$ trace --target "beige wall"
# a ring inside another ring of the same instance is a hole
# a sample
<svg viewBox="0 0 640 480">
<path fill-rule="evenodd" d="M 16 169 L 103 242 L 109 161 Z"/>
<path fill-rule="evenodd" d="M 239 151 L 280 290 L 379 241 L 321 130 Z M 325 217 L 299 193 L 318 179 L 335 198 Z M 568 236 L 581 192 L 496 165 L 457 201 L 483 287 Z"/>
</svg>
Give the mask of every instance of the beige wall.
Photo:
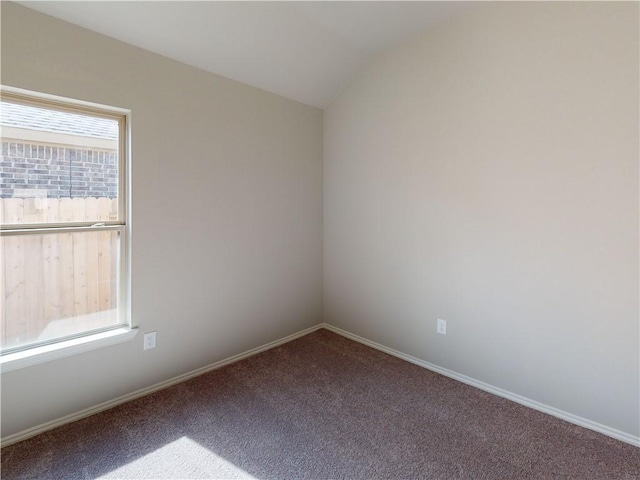
<svg viewBox="0 0 640 480">
<path fill-rule="evenodd" d="M 448 369 L 632 435 L 640 434 L 639 422 L 638 147 L 638 3 L 482 3 L 422 37 L 377 58 L 352 81 L 325 112 L 324 129 L 324 305 L 326 321 L 351 332 Z M 436 318 L 448 319 L 448 336 L 436 335 Z"/>
<path fill-rule="evenodd" d="M 158 331 L 157 349 L 143 352 L 141 335 L 126 343 L 3 374 L 2 379 L 2 436 L 9 435 L 114 398 L 294 333 L 321 321 L 322 193 L 322 111 L 204 72 L 3 1 L 2 6 L 2 84 L 132 109 L 133 236 L 132 299 L 134 321 L 142 332 Z"/>
</svg>

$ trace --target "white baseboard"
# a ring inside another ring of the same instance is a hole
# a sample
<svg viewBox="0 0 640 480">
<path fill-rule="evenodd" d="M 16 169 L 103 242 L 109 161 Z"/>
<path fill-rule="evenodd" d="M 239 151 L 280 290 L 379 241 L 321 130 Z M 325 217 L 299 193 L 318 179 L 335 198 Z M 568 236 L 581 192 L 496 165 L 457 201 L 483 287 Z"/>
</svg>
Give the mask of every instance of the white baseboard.
<svg viewBox="0 0 640 480">
<path fill-rule="evenodd" d="M 5 437 L 0 442 L 2 447 L 10 445 L 63 425 L 79 420 L 130 401 L 172 386 L 211 371 L 236 362 L 281 345 L 320 329 L 323 325 L 316 325 L 275 341 L 266 344 L 192 371 L 153 385 L 85 409 Z"/>
<path fill-rule="evenodd" d="M 571 423 L 603 434 L 640 448 L 640 437 L 629 434 L 555 408 L 449 370 L 403 353 L 341 329 L 326 323 L 322 323 L 280 339 L 209 365 L 117 398 L 60 418 L 2 438 L 1 443 L 3 447 L 18 442 L 63 425 L 70 423 L 174 385 L 273 348 L 323 328 L 365 345 L 461 382 Z"/>
<path fill-rule="evenodd" d="M 571 423 L 597 432 L 640 448 L 640 437 L 621 431 L 535 401 L 522 396 L 438 366 L 356 335 L 329 324 L 323 323 L 321 327 L 362 344 L 391 355 L 469 385 L 536 410 L 553 416 Z"/>
</svg>

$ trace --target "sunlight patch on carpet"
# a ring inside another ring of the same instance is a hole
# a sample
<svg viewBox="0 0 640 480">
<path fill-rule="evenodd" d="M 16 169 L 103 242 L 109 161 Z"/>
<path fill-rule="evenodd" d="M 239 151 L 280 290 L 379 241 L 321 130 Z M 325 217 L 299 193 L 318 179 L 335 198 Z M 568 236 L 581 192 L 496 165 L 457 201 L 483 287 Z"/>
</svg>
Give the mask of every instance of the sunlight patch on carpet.
<svg viewBox="0 0 640 480">
<path fill-rule="evenodd" d="M 98 478 L 101 479 L 130 479 L 187 478 L 192 479 L 201 478 L 256 479 L 243 470 L 190 439 L 186 437 L 181 438 L 114 470 Z"/>
</svg>

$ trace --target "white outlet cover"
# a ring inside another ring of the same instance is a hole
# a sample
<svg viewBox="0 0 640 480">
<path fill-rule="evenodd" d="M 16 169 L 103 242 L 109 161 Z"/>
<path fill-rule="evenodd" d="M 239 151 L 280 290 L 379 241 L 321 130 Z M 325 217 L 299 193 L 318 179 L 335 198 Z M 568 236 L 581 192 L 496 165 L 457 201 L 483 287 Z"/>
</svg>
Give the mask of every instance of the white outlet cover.
<svg viewBox="0 0 640 480">
<path fill-rule="evenodd" d="M 156 332 L 149 332 L 144 335 L 144 350 L 156 348 Z"/>
<path fill-rule="evenodd" d="M 437 333 L 444 335 L 446 335 L 447 325 L 447 321 L 442 319 L 437 319 Z"/>
</svg>

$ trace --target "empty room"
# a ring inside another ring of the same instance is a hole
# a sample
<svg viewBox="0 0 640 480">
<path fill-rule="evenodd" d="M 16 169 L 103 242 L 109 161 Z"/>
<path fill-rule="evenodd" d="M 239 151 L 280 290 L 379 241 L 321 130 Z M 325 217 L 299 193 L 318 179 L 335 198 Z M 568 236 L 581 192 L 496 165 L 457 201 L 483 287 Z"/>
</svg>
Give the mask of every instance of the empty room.
<svg viewBox="0 0 640 480">
<path fill-rule="evenodd" d="M 640 2 L 130 2 L 2 1 L 0 58 L 2 158 L 0 166 L 1 474 L 3 479 L 563 479 L 640 480 Z"/>
</svg>

